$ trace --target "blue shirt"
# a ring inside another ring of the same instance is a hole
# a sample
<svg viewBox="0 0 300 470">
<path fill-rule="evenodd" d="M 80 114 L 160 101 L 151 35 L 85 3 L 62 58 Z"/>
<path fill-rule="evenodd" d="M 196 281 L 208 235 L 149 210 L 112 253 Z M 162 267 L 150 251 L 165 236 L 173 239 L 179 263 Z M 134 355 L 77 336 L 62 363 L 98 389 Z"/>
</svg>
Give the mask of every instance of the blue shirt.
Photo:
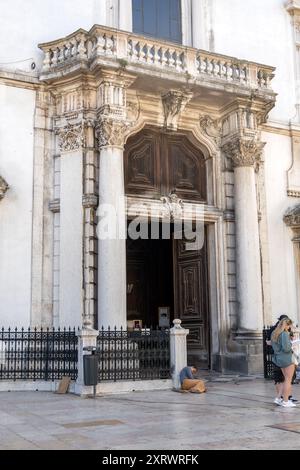
<svg viewBox="0 0 300 470">
<path fill-rule="evenodd" d="M 184 380 L 187 379 L 194 379 L 193 373 L 192 372 L 191 367 L 184 367 L 180 373 L 180 380 L 182 386 Z"/>
</svg>

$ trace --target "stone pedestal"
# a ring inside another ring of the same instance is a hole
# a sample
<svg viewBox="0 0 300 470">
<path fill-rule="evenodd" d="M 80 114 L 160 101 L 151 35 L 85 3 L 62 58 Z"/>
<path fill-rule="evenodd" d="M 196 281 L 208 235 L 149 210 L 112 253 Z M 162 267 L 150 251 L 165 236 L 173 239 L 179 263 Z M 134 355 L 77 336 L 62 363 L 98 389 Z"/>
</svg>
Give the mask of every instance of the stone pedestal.
<svg viewBox="0 0 300 470">
<path fill-rule="evenodd" d="M 181 327 L 181 320 L 176 319 L 173 321 L 174 327 L 170 331 L 170 361 L 172 376 L 173 387 L 177 389 L 181 387 L 179 376 L 182 369 L 187 366 L 187 335 L 189 334 L 189 330 L 187 330 Z"/>
</svg>

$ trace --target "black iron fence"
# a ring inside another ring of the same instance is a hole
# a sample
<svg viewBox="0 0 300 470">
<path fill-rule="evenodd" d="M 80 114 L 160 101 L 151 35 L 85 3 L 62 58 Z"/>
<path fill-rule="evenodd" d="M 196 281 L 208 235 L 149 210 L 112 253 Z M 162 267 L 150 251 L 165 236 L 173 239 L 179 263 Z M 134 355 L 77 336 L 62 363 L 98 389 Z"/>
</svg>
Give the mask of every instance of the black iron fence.
<svg viewBox="0 0 300 470">
<path fill-rule="evenodd" d="M 105 330 L 102 328 L 97 339 L 97 352 L 99 356 L 98 377 L 98 382 L 105 381 L 140 380 L 165 379 L 170 377 L 170 336 L 168 330 L 152 329 L 145 328 L 141 330 L 133 331 L 110 329 Z"/>
<path fill-rule="evenodd" d="M 263 330 L 263 348 L 264 370 L 264 378 L 267 379 L 273 379 L 274 364 L 272 361 L 273 350 L 272 346 L 267 343 L 270 337 L 270 327 L 265 327 Z"/>
<path fill-rule="evenodd" d="M 35 328 L 31 329 L 6 329 L 0 330 L 0 380 L 39 380 L 52 381 L 67 376 L 76 381 L 77 376 L 78 348 L 78 339 L 76 335 L 76 329 L 39 329 Z"/>
</svg>

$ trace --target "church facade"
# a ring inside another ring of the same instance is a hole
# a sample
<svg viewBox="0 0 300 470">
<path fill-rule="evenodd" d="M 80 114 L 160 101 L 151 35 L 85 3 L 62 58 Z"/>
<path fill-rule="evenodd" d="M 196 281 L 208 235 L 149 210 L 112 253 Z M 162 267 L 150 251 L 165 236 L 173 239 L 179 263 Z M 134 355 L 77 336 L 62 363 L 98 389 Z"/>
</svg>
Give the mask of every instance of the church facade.
<svg viewBox="0 0 300 470">
<path fill-rule="evenodd" d="M 0 22 L 0 281 L 1 326 L 77 326 L 85 328 L 168 326 L 178 317 L 188 332 L 188 353 L 190 360 L 204 367 L 224 371 L 257 372 L 262 369 L 262 328 L 286 312 L 297 324 L 300 319 L 300 35 L 300 1 L 250 0 L 246 6 L 237 0 L 106 0 L 25 2 L 13 0 L 4 6 Z M 188 221 L 192 228 L 201 227 L 201 245 L 189 250 L 187 236 L 178 237 L 178 227 Z M 133 228 L 143 236 L 128 236 Z M 113 207 L 113 218 L 106 214 Z M 153 220 L 158 233 L 153 234 Z"/>
</svg>

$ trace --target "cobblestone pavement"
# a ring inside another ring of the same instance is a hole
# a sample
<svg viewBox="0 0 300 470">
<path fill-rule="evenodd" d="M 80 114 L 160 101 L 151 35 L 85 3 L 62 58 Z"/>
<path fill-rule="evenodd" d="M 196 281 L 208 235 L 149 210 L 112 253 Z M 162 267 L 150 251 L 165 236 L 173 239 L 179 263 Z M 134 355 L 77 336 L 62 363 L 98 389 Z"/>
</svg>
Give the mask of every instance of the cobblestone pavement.
<svg viewBox="0 0 300 470">
<path fill-rule="evenodd" d="M 169 391 L 133 392 L 127 394 L 98 397 L 94 399 L 85 399 L 70 395 L 61 395 L 45 392 L 0 392 L 0 449 L 93 449 L 110 450 L 117 449 L 128 450 L 135 449 L 156 450 L 247 449 L 300 449 L 300 403 L 296 408 L 288 409 L 273 405 L 274 387 L 272 383 L 259 379 L 248 380 L 236 377 L 219 377 L 211 379 L 207 384 L 208 393 L 199 395 Z M 294 385 L 293 394 L 300 399 L 300 385 Z"/>
</svg>

